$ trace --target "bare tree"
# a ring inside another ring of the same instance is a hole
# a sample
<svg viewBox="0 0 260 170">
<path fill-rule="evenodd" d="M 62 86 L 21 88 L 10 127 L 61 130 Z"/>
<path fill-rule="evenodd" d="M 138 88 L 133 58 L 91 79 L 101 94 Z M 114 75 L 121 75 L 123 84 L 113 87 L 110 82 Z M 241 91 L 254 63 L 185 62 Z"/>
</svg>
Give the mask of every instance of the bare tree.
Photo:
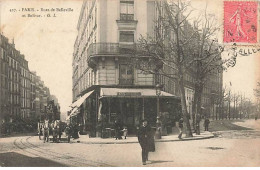
<svg viewBox="0 0 260 170">
<path fill-rule="evenodd" d="M 193 36 L 193 41 L 197 43 L 190 49 L 190 53 L 194 55 L 193 61 L 195 61 L 195 88 L 193 108 L 193 125 L 196 124 L 196 127 L 194 126 L 196 130 L 197 134 L 199 134 L 199 124 L 201 112 L 201 108 L 202 92 L 206 82 L 212 76 L 222 76 L 223 71 L 230 67 L 235 66 L 236 56 L 231 56 L 225 59 L 221 56 L 224 51 L 224 46 L 219 44 L 217 38 L 216 39 L 220 26 L 221 25 L 217 25 L 217 20 L 214 15 L 207 13 L 207 6 L 202 12 L 202 13 L 195 22 L 194 27 L 197 31 L 195 32 L 197 36 Z M 218 98 L 222 98 L 222 88 L 215 89 L 211 92 L 213 95 L 214 101 L 213 106 L 219 103 Z M 216 120 L 217 118 L 217 112 L 216 114 Z M 222 86 L 222 82 L 220 85 Z"/>
<path fill-rule="evenodd" d="M 229 66 L 234 66 L 234 62 L 230 62 L 230 59 L 223 60 L 220 54 L 224 51 L 224 47 L 219 45 L 217 39 L 214 37 L 219 29 L 216 25 L 216 20 L 213 15 L 209 15 L 204 11 L 204 15 L 199 15 L 193 27 L 189 18 L 193 10 L 189 2 L 178 0 L 176 1 L 156 1 L 156 5 L 158 12 L 158 17 L 155 24 L 155 36 L 142 36 L 138 41 L 137 49 L 135 54 L 136 64 L 138 68 L 148 73 L 159 75 L 163 75 L 173 79 L 177 80 L 181 98 L 182 112 L 186 128 L 187 136 L 192 136 L 188 115 L 186 103 L 184 77 L 186 73 L 192 72 L 195 79 L 195 90 L 192 115 L 193 119 L 193 127 L 199 135 L 199 124 L 200 120 L 202 91 L 205 83 L 208 77 L 215 74 L 222 73 L 223 70 Z M 163 69 L 165 67 L 170 68 L 170 72 Z M 147 59 L 139 58 L 146 56 Z"/>
<path fill-rule="evenodd" d="M 257 99 L 260 99 L 260 82 L 257 82 L 257 87 L 258 88 L 254 89 L 254 94 Z"/>
<path fill-rule="evenodd" d="M 181 98 L 181 103 L 182 111 L 184 122 L 184 126 L 186 130 L 186 137 L 191 137 L 192 135 L 191 127 L 189 121 L 189 116 L 187 110 L 185 93 L 184 84 L 184 76 L 185 72 L 190 65 L 193 56 L 188 52 L 188 47 L 189 49 L 193 45 L 190 41 L 195 34 L 192 27 L 188 23 L 187 19 L 190 15 L 192 11 L 188 12 L 188 8 L 191 4 L 187 2 L 182 2 L 180 0 L 171 2 L 161 1 L 156 1 L 156 6 L 158 13 L 158 17 L 155 24 L 155 37 L 149 35 L 143 36 L 138 40 L 137 51 L 135 55 L 137 67 L 143 71 L 157 75 L 163 75 L 173 79 L 177 80 Z M 171 69 L 171 74 L 164 71 L 163 66 L 166 66 Z M 140 56 L 150 56 L 147 60 L 143 59 L 139 60 Z M 186 31 L 190 31 L 188 35 Z"/>
</svg>

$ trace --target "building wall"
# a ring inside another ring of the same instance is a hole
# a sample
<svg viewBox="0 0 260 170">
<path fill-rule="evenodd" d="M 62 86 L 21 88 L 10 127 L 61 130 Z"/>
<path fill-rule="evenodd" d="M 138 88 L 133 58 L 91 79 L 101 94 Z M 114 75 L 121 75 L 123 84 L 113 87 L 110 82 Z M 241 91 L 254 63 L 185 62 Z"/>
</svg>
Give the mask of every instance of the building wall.
<svg viewBox="0 0 260 170">
<path fill-rule="evenodd" d="M 74 102 L 81 93 L 93 85 L 119 85 L 119 71 L 118 62 L 121 62 L 122 53 L 117 55 L 98 57 L 95 58 L 96 65 L 92 67 L 85 61 L 89 61 L 88 54 L 88 50 L 92 43 L 107 43 L 108 45 L 112 45 L 120 51 L 121 45 L 133 45 L 138 39 L 140 35 L 146 34 L 148 29 L 152 30 L 152 21 L 155 16 L 142 12 L 147 10 L 147 4 L 149 4 L 149 9 L 154 10 L 154 3 L 149 1 L 134 1 L 134 20 L 128 22 L 120 19 L 120 0 L 114 0 L 110 1 L 104 0 L 89 0 L 83 2 L 77 28 L 79 32 L 74 45 L 73 62 L 72 66 L 73 68 L 73 85 L 72 89 L 73 93 L 73 100 Z M 144 74 L 139 70 L 134 70 L 134 81 L 133 86 L 138 85 L 154 85 L 153 75 L 149 74 Z M 120 42 L 120 31 L 134 31 L 134 42 Z M 150 25 L 147 25 L 148 21 Z"/>
<path fill-rule="evenodd" d="M 31 86 L 30 78 L 30 74 L 28 66 L 28 61 L 25 60 L 24 56 L 22 56 L 21 63 L 21 83 L 20 89 L 21 88 L 20 94 L 21 92 L 21 114 L 22 114 L 21 116 L 23 119 L 28 118 L 31 116 L 31 97 L 30 84 Z"/>
<path fill-rule="evenodd" d="M 30 72 L 30 84 L 31 82 L 30 87 L 30 104 L 31 116 L 35 118 L 37 117 L 36 112 L 36 72 Z"/>
<path fill-rule="evenodd" d="M 23 119 L 30 119 L 35 116 L 37 117 L 40 112 L 42 107 L 50 95 L 49 89 L 45 87 L 45 93 L 44 91 L 44 84 L 36 74 L 36 72 L 30 72 L 28 65 L 28 62 L 22 54 L 15 47 L 14 40 L 11 44 L 9 41 L 3 34 L 0 34 L 0 129 L 4 122 L 11 122 Z M 45 94 L 45 99 L 41 101 L 40 98 L 43 98 L 44 94 Z"/>
<path fill-rule="evenodd" d="M 11 121 L 17 117 L 19 116 L 20 110 L 20 96 L 19 92 L 20 82 L 20 62 L 19 60 L 21 56 L 19 52 L 15 49 L 15 45 L 8 42 L 8 39 L 1 34 L 0 41 L 0 46 L 1 60 L 0 64 L 1 70 L 0 74 L 1 80 L 0 87 L 1 95 L 0 99 L 1 117 L 1 122 L 4 121 Z"/>
<path fill-rule="evenodd" d="M 120 0 L 89 0 L 83 2 L 81 13 L 78 23 L 78 35 L 74 45 L 73 64 L 73 85 L 72 89 L 73 93 L 73 101 L 75 101 L 81 94 L 83 92 L 93 85 L 119 85 L 119 66 L 121 61 L 124 61 L 125 56 L 121 53 L 117 55 L 103 54 L 99 56 L 92 56 L 94 65 L 93 67 L 88 63 L 89 59 L 88 49 L 89 49 L 92 43 L 106 43 L 120 50 L 121 46 L 136 43 L 140 36 L 143 35 L 149 34 L 149 36 L 154 36 L 155 20 L 158 15 L 155 3 L 153 0 L 144 1 L 134 0 L 134 19 L 130 21 L 124 21 L 120 19 L 120 10 L 121 12 Z M 210 109 L 212 103 L 211 98 L 213 92 L 221 93 L 223 75 L 222 74 L 216 74 L 207 78 L 207 82 L 203 90 L 202 101 L 202 106 Z M 192 104 L 194 93 L 194 87 L 195 83 L 194 74 L 191 69 L 184 76 L 188 111 L 192 114 Z M 133 86 L 153 86 L 155 83 L 155 77 L 150 74 L 145 74 L 138 70 L 134 70 L 134 81 Z M 179 96 L 178 83 L 176 79 L 172 79 L 166 76 L 161 75 L 159 78 L 159 83 L 164 85 L 163 90 L 172 94 Z M 120 31 L 134 31 L 134 42 L 120 42 Z M 175 74 L 176 70 L 163 65 L 164 72 L 171 74 Z M 189 24 L 186 28 L 187 30 L 192 28 Z M 93 49 L 98 51 L 100 49 Z"/>
</svg>

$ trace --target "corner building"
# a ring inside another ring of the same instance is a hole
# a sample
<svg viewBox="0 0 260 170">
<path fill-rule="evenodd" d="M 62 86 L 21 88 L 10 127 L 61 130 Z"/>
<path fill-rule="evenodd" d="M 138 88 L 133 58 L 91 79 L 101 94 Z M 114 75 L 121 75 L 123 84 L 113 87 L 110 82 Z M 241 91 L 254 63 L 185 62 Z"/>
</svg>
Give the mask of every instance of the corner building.
<svg viewBox="0 0 260 170">
<path fill-rule="evenodd" d="M 156 14 L 154 1 L 124 0 L 89 0 L 83 2 L 81 11 L 77 27 L 78 33 L 74 46 L 73 63 L 72 62 L 73 72 L 73 85 L 72 89 L 73 93 L 73 98 L 72 109 L 68 116 L 72 120 L 84 125 L 83 129 L 90 132 L 90 136 L 100 136 L 102 131 L 108 128 L 113 128 L 114 121 L 117 120 L 127 127 L 130 134 L 135 134 L 135 130 L 141 119 L 147 118 L 151 124 L 155 127 L 157 114 L 157 97 L 155 87 L 156 83 L 154 74 L 145 74 L 141 71 L 133 67 L 131 63 L 129 49 L 132 49 L 141 35 L 153 34 L 155 14 Z M 179 97 L 161 90 L 160 101 L 160 111 L 167 121 L 164 127 L 172 127 L 178 114 Z M 171 133 L 169 129 L 167 133 Z"/>
</svg>

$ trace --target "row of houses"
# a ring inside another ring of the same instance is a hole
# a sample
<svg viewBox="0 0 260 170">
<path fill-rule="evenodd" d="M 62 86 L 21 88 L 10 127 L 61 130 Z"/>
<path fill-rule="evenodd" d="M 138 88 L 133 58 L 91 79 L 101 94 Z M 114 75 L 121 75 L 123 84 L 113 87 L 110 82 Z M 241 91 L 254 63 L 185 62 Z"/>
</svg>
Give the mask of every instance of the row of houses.
<svg viewBox="0 0 260 170">
<path fill-rule="evenodd" d="M 47 106 L 52 100 L 55 104 L 59 111 L 59 105 L 58 100 L 55 96 L 50 94 L 49 88 L 45 86 L 44 81 L 41 80 L 41 77 L 36 74 L 36 72 L 30 70 L 28 66 L 28 61 L 26 60 L 24 55 L 20 53 L 20 51 L 15 48 L 14 40 L 10 43 L 7 37 L 1 34 L 0 41 L 0 126 L 6 123 L 12 123 L 25 122 L 25 124 L 32 123 L 32 122 L 37 123 L 38 120 L 43 120 L 46 113 Z M 57 117 L 59 118 L 59 114 Z"/>
<path fill-rule="evenodd" d="M 83 130 L 89 131 L 91 136 L 99 136 L 104 129 L 113 128 L 113 124 L 115 120 L 119 120 L 122 124 L 128 128 L 130 134 L 135 132 L 136 127 L 144 117 L 155 127 L 159 111 L 161 121 L 169 127 L 174 126 L 174 122 L 179 118 L 181 110 L 180 107 L 180 95 L 177 81 L 162 75 L 147 74 L 137 68 L 133 67 L 129 50 L 136 44 L 141 35 L 147 35 L 154 36 L 155 21 L 158 16 L 158 11 L 155 0 L 116 0 L 112 1 L 104 0 L 87 0 L 83 2 L 77 26 L 78 34 L 74 46 L 73 60 L 72 67 L 73 74 L 72 78 L 73 84 L 72 90 L 73 94 L 72 110 L 68 112 L 68 116 L 67 120 L 83 125 Z M 222 95 L 222 90 L 223 74 L 220 72 L 213 75 L 209 76 L 203 90 L 202 101 L 203 112 L 208 116 L 213 115 L 217 110 L 217 106 L 212 99 L 216 98 L 216 95 Z M 187 110 L 192 115 L 192 106 L 194 94 L 194 75 L 191 70 L 184 75 Z M 163 66 L 163 71 L 170 74 L 176 70 Z M 164 85 L 158 94 L 157 84 Z"/>
</svg>

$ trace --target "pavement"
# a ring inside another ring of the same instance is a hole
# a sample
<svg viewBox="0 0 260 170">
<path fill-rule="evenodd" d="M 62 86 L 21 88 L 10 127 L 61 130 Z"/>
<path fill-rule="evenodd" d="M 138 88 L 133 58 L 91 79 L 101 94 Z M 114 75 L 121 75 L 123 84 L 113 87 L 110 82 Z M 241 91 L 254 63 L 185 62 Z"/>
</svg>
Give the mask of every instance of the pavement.
<svg viewBox="0 0 260 170">
<path fill-rule="evenodd" d="M 87 144 L 123 144 L 138 143 L 138 141 L 137 137 L 127 137 L 127 139 L 115 140 L 115 138 L 101 138 L 99 137 L 91 138 L 90 139 L 88 135 L 80 135 L 80 137 L 79 139 L 71 140 L 71 143 L 75 143 L 79 141 L 80 143 Z M 184 133 L 182 139 L 180 139 L 179 140 L 178 135 L 175 134 L 166 136 L 162 136 L 162 138 L 160 139 L 155 139 L 155 142 L 176 142 L 181 141 L 196 140 L 200 140 L 205 139 L 214 138 L 214 137 L 213 133 L 209 132 L 205 131 L 207 132 L 201 132 L 201 134 L 199 135 L 193 134 L 193 137 L 185 137 L 185 135 Z"/>
</svg>

